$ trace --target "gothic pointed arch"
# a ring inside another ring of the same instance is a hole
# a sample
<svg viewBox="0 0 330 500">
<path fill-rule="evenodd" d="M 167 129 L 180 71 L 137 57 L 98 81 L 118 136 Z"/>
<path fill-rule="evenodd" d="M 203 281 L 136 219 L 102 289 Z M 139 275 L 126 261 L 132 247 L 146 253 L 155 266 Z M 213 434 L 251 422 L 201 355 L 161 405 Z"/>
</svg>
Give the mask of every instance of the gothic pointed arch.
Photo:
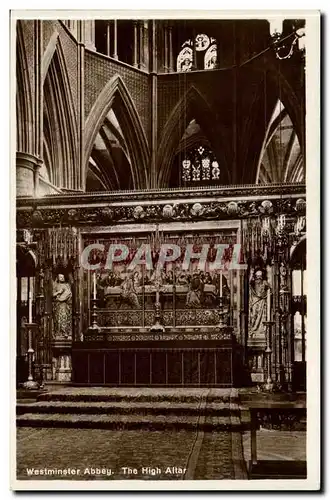
<svg viewBox="0 0 330 500">
<path fill-rule="evenodd" d="M 294 73 L 290 73 L 274 58 L 269 53 L 265 53 L 264 60 L 254 60 L 254 69 L 264 77 L 265 67 L 267 67 L 267 93 L 272 94 L 281 100 L 291 119 L 299 141 L 304 157 L 305 143 L 305 97 L 304 76 L 299 66 L 297 66 L 298 71 Z"/>
<path fill-rule="evenodd" d="M 44 160 L 49 163 L 46 167 L 48 169 L 50 180 L 53 184 L 60 188 L 72 190 L 79 189 L 80 183 L 78 163 L 78 154 L 77 127 L 74 103 L 68 76 L 64 54 L 59 39 L 58 41 L 44 81 L 44 152 L 45 150 Z"/>
<path fill-rule="evenodd" d="M 149 161 L 149 150 L 146 136 L 138 113 L 136 107 L 128 90 L 122 79 L 119 75 L 115 75 L 102 90 L 95 102 L 87 118 L 85 126 L 85 181 L 87 174 L 89 161 L 96 138 L 110 110 L 113 109 L 116 115 L 126 142 L 130 160 L 130 173 L 132 177 L 132 189 L 142 189 L 147 187 L 149 182 L 147 173 L 147 169 Z"/>
<path fill-rule="evenodd" d="M 273 183 L 284 183 L 303 182 L 305 178 L 305 173 L 304 164 L 301 147 L 298 138 L 297 134 L 290 116 L 282 101 L 278 100 L 275 106 L 267 128 L 260 153 L 255 182 L 258 184 Z"/>
<path fill-rule="evenodd" d="M 160 139 L 160 143 L 158 153 L 158 186 L 163 187 L 168 186 L 173 165 L 174 158 L 181 140 L 190 122 L 195 119 L 202 129 L 205 135 L 208 139 L 213 150 L 226 175 L 226 181 L 230 182 L 230 177 L 226 160 L 226 147 L 221 138 L 221 130 L 217 122 L 217 118 L 206 99 L 196 87 L 192 85 L 183 96 L 174 108 L 167 121 Z"/>
<path fill-rule="evenodd" d="M 43 54 L 42 66 L 43 78 L 43 83 L 45 80 L 46 76 L 48 72 L 49 66 L 51 62 L 57 47 L 58 38 L 59 36 L 58 31 L 54 31 Z"/>
<path fill-rule="evenodd" d="M 26 152 L 33 154 L 34 150 L 33 115 L 33 105 L 31 88 L 28 76 L 27 66 L 28 67 L 24 44 L 22 29 L 20 21 L 17 21 L 17 45 L 16 74 L 17 78 L 16 95 L 16 109 L 17 113 L 16 117 L 16 129 L 17 151 Z"/>
</svg>

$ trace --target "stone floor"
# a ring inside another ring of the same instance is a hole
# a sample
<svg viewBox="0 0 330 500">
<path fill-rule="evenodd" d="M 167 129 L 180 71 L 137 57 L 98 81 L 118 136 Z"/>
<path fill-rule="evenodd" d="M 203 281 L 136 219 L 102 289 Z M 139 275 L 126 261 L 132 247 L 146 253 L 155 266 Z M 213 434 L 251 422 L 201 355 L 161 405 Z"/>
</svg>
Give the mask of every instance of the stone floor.
<svg viewBox="0 0 330 500">
<path fill-rule="evenodd" d="M 121 431 L 90 429 L 41 429 L 19 428 L 17 434 L 17 480 L 40 479 L 78 479 L 82 480 L 109 479 L 166 479 L 170 480 L 189 479 L 235 479 L 235 473 L 232 457 L 232 441 L 230 432 L 216 433 L 207 433 L 203 435 L 200 449 L 195 450 L 198 433 L 184 430 L 171 432 Z M 39 475 L 29 475 L 29 469 L 46 469 L 56 471 L 54 473 Z M 70 468 L 73 472 L 65 475 L 54 470 Z M 130 468 L 130 473 L 123 468 Z"/>
<path fill-rule="evenodd" d="M 306 461 L 306 432 L 301 431 L 293 432 L 295 431 L 274 430 L 262 429 L 257 432 L 257 454 L 258 460 L 273 460 Z M 244 458 L 247 464 L 251 460 L 250 440 L 250 432 L 244 432 L 243 437 Z"/>
<path fill-rule="evenodd" d="M 17 428 L 17 479 L 23 480 L 36 479 L 83 479 L 87 480 L 110 479 L 248 479 L 247 472 L 250 457 L 250 434 L 247 430 L 242 433 L 226 431 L 211 432 L 185 429 L 179 430 L 166 429 L 162 431 L 99 429 L 31 428 Z M 68 396 L 80 394 L 103 398 L 105 394 L 120 400 L 122 396 L 132 401 L 156 396 L 161 399 L 198 400 L 207 394 L 211 399 L 219 397 L 229 401 L 240 396 L 243 405 L 252 399 L 266 397 L 251 391 L 241 391 L 236 389 L 138 388 L 96 388 L 50 387 L 51 391 Z M 258 460 L 306 460 L 306 432 L 290 432 L 261 429 L 257 434 Z M 38 475 L 30 474 L 31 469 L 38 470 Z M 274 399 L 286 397 L 275 395 Z"/>
</svg>

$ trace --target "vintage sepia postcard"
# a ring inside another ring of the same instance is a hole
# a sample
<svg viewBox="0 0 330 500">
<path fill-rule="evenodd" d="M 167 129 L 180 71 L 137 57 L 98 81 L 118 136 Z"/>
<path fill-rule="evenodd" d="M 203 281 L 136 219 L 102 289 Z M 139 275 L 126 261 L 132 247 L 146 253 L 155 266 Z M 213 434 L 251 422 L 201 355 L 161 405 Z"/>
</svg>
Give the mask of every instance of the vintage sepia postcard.
<svg viewBox="0 0 330 500">
<path fill-rule="evenodd" d="M 11 373 L 12 414 L 11 487 L 15 490 L 320 490 L 320 219 L 320 14 L 316 11 L 43 11 L 11 11 L 11 30 L 12 220 L 12 320 L 11 357 L 15 373 Z"/>
</svg>

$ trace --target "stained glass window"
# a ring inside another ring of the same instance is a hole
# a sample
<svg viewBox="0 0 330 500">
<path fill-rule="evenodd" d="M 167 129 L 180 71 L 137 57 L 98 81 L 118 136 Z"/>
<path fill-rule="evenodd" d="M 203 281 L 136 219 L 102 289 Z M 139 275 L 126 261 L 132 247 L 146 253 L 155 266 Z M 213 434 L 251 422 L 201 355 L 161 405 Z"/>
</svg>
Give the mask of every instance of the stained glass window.
<svg viewBox="0 0 330 500">
<path fill-rule="evenodd" d="M 210 43 L 210 41 L 209 37 L 205 34 L 198 34 L 195 39 L 195 45 L 196 51 L 202 51 L 207 49 Z"/>
<path fill-rule="evenodd" d="M 213 161 L 212 164 L 212 180 L 218 180 L 220 177 L 220 169 L 217 161 Z"/>
<path fill-rule="evenodd" d="M 210 178 L 210 159 L 208 156 L 202 159 L 202 179 L 205 180 L 209 180 Z"/>
<path fill-rule="evenodd" d="M 192 39 L 187 40 L 182 44 L 182 48 L 177 58 L 177 72 L 189 72 L 187 71 L 206 69 L 214 69 L 218 68 L 218 64 L 217 43 L 216 39 L 205 34 L 197 34 L 194 40 Z"/>
<path fill-rule="evenodd" d="M 189 46 L 185 46 L 181 51 L 178 56 L 177 61 L 177 72 L 186 72 L 191 71 L 192 67 L 193 59 L 193 51 Z"/>
<path fill-rule="evenodd" d="M 208 49 L 205 54 L 204 63 L 204 69 L 214 69 L 218 67 L 217 54 L 217 45 L 213 43 Z"/>
<path fill-rule="evenodd" d="M 199 160 L 195 160 L 197 161 L 193 164 L 192 165 L 192 180 L 195 181 L 199 181 L 200 179 L 200 165 Z"/>
<path fill-rule="evenodd" d="M 185 153 L 185 157 L 182 161 L 182 169 L 181 178 L 184 183 L 196 183 L 200 181 L 209 181 L 220 181 L 220 168 L 213 152 L 210 148 L 201 145 L 190 150 Z"/>
<path fill-rule="evenodd" d="M 182 163 L 183 170 L 182 171 L 182 180 L 185 181 L 190 181 L 191 179 L 191 175 L 190 170 L 191 162 L 189 159 L 185 159 Z"/>
</svg>

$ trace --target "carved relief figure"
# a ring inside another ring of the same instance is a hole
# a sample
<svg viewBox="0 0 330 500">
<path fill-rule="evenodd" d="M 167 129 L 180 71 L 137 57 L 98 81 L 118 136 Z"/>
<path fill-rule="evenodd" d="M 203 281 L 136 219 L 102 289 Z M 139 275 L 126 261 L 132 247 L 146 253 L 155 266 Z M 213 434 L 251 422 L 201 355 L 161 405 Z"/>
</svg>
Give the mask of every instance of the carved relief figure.
<svg viewBox="0 0 330 500">
<path fill-rule="evenodd" d="M 267 300 L 268 290 L 270 290 L 270 284 L 264 279 L 262 270 L 257 270 L 250 281 L 249 311 L 249 338 L 261 337 L 264 338 L 265 334 L 265 327 L 264 323 L 267 319 Z"/>
<path fill-rule="evenodd" d="M 187 296 L 186 303 L 187 307 L 192 308 L 200 308 L 202 303 L 202 299 L 204 287 L 204 284 L 202 279 L 200 273 L 194 273 L 192 277 L 191 278 L 189 289 Z"/>
<path fill-rule="evenodd" d="M 59 274 L 54 285 L 53 294 L 53 308 L 54 330 L 54 334 L 55 338 L 60 337 L 64 337 L 68 339 L 72 339 L 72 293 L 71 288 L 69 283 L 65 282 L 65 278 L 63 274 Z"/>
<path fill-rule="evenodd" d="M 121 300 L 127 303 L 136 309 L 139 308 L 139 302 L 133 278 L 131 275 L 127 274 L 124 280 L 121 284 L 120 286 L 121 290 Z"/>
</svg>

